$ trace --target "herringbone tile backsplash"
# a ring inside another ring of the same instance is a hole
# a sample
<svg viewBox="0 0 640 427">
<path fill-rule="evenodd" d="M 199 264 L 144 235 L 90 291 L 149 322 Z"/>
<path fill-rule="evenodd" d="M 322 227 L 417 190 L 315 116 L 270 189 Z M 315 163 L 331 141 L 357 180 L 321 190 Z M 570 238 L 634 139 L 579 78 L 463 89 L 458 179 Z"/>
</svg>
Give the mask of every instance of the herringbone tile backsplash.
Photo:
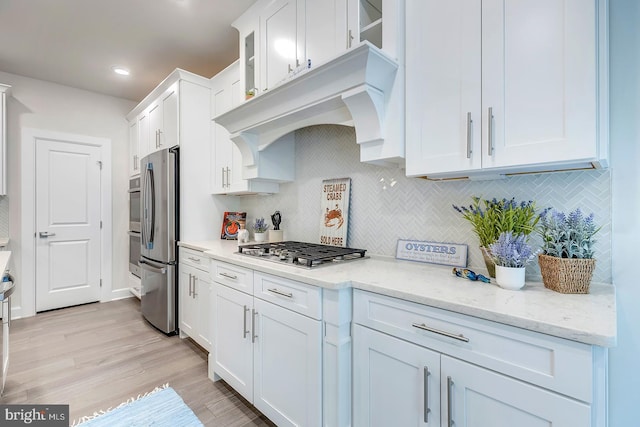
<svg viewBox="0 0 640 427">
<path fill-rule="evenodd" d="M 278 209 L 284 218 L 281 225 L 286 240 L 317 242 L 322 214 L 320 205 L 322 179 L 351 177 L 351 196 L 348 225 L 348 246 L 366 249 L 371 254 L 394 256 L 398 238 L 469 244 L 469 267 L 475 270 L 484 266 L 477 239 L 468 223 L 452 209 L 452 205 L 470 204 L 472 195 L 487 198 L 514 198 L 518 200 L 534 200 L 539 208 L 550 206 L 563 211 L 569 211 L 579 207 L 586 213 L 594 212 L 597 223 L 602 225 L 596 245 L 597 263 L 593 281 L 611 282 L 611 177 L 609 171 L 582 171 L 520 176 L 492 181 L 463 181 L 435 182 L 405 177 L 403 169 L 392 169 L 361 163 L 353 128 L 337 126 L 315 126 L 296 131 L 296 180 L 292 183 L 282 184 L 280 193 L 267 196 L 245 196 L 241 198 L 241 209 L 248 213 L 248 222 L 259 216 L 267 217 Z M 527 270 L 528 280 L 537 280 L 540 275 L 537 263 L 532 263 Z"/>
</svg>

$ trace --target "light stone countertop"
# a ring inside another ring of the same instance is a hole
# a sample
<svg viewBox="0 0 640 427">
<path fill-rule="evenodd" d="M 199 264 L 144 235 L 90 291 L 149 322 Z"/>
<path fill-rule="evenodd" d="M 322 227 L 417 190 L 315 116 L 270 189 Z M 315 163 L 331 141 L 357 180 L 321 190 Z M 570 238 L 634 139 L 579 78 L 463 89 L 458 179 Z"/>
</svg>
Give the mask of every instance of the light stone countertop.
<svg viewBox="0 0 640 427">
<path fill-rule="evenodd" d="M 522 290 L 516 291 L 504 290 L 496 285 L 470 281 L 453 275 L 451 267 L 433 265 L 400 260 L 390 257 L 372 256 L 366 259 L 310 269 L 288 265 L 282 265 L 237 254 L 237 241 L 180 242 L 180 246 L 202 251 L 211 258 L 313 285 L 331 289 L 352 287 L 514 326 L 584 343 L 607 347 L 616 346 L 616 316 L 615 287 L 610 284 L 591 283 L 589 294 L 562 294 L 544 288 L 543 283 L 527 282 Z"/>
</svg>

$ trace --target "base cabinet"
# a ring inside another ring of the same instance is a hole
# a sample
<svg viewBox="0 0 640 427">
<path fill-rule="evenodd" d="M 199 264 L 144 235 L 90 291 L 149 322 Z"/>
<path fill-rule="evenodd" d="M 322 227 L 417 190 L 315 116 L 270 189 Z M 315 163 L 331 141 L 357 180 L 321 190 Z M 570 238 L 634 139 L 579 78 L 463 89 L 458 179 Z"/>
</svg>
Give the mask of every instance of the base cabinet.
<svg viewBox="0 0 640 427">
<path fill-rule="evenodd" d="M 440 425 L 440 354 L 425 348 L 373 330 L 359 325 L 353 325 L 353 348 L 354 374 L 353 393 L 354 397 L 353 422 L 354 426 L 435 426 Z"/>
<path fill-rule="evenodd" d="M 191 338 L 207 351 L 212 351 L 212 335 L 213 315 L 212 311 L 213 287 L 210 280 L 207 259 L 199 252 L 181 248 L 180 253 L 179 276 L 179 308 L 178 312 L 180 336 L 184 338 L 187 336 Z"/>
<path fill-rule="evenodd" d="M 252 278 L 252 274 L 238 275 L 214 267 L 215 295 L 214 350 L 212 362 L 215 374 L 223 379 L 273 422 L 280 426 L 318 426 L 322 424 L 322 383 L 321 320 L 299 314 L 301 301 L 309 299 L 302 290 L 308 286 L 299 284 L 297 289 L 287 287 L 296 282 L 287 281 L 282 286 L 278 278 L 255 274 L 255 296 L 253 295 L 254 283 L 247 287 L 246 278 Z M 266 283 L 275 303 L 256 297 L 262 293 L 261 283 Z M 238 280 L 237 286 L 252 292 L 247 293 L 232 287 L 234 280 Z M 219 281 L 217 272 L 223 273 Z M 320 292 L 316 288 L 310 291 Z"/>
<path fill-rule="evenodd" d="M 606 371 L 605 360 L 595 355 L 599 350 L 580 344 L 395 299 L 360 291 L 354 291 L 353 364 L 353 426 L 377 426 L 400 425 L 406 426 L 505 427 L 582 427 L 607 425 L 601 414 L 606 406 L 606 391 L 597 385 L 606 383 L 602 373 Z M 539 376 L 536 372 L 551 371 L 551 376 Z M 579 387 L 574 387 L 576 381 L 582 382 Z"/>
</svg>

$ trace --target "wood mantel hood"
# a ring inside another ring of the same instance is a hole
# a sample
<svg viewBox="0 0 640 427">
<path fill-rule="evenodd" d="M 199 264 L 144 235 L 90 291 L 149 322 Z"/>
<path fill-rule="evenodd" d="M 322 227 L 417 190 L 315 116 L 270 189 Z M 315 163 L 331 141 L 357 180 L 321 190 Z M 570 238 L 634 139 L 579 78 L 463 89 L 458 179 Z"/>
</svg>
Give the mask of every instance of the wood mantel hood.
<svg viewBox="0 0 640 427">
<path fill-rule="evenodd" d="M 313 125 L 328 124 L 355 126 L 356 139 L 361 148 L 361 160 L 379 163 L 394 159 L 379 159 L 385 142 L 385 110 L 399 65 L 379 49 L 366 41 L 359 45 L 323 64 L 295 76 L 278 86 L 260 94 L 237 107 L 214 118 L 215 122 L 227 129 L 233 141 L 240 149 L 245 167 L 255 166 L 261 152 L 281 137 L 297 129 Z"/>
</svg>

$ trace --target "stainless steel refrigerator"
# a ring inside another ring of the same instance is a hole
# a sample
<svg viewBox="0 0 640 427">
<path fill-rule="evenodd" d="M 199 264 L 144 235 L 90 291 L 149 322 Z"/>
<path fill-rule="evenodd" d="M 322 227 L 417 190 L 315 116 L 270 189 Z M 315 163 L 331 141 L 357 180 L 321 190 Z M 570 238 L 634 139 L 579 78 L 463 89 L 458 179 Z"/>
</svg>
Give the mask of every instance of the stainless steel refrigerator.
<svg viewBox="0 0 640 427">
<path fill-rule="evenodd" d="M 179 170 L 178 146 L 152 153 L 142 159 L 141 164 L 142 183 L 141 188 L 141 307 L 143 316 L 153 325 L 166 334 L 174 334 L 177 330 L 178 322 L 177 315 L 178 299 L 177 284 L 178 280 L 177 251 L 177 242 L 179 238 Z"/>
</svg>

